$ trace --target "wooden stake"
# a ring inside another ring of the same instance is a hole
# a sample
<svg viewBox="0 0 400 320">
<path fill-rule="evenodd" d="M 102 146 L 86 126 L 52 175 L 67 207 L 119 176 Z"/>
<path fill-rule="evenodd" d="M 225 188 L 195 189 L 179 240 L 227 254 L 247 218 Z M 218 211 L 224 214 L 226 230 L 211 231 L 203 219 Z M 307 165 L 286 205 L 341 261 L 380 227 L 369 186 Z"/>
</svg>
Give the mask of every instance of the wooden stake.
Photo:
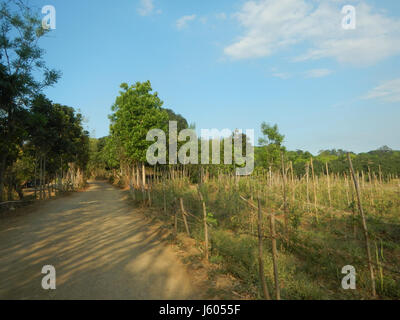
<svg viewBox="0 0 400 320">
<path fill-rule="evenodd" d="M 167 211 L 166 198 L 165 185 L 165 181 L 163 178 L 163 187 L 162 185 L 163 191 L 163 202 L 164 214 L 167 215 Z"/>
<path fill-rule="evenodd" d="M 329 207 L 332 207 L 331 193 L 330 190 L 330 180 L 329 173 L 328 164 L 326 161 L 326 167 L 327 181 L 328 193 L 329 203 Z"/>
<path fill-rule="evenodd" d="M 312 172 L 313 185 L 314 203 L 315 212 L 317 223 L 318 221 L 317 202 L 316 185 L 314 169 L 313 164 L 313 160 L 311 157 L 310 161 Z"/>
<path fill-rule="evenodd" d="M 354 171 L 350 155 L 350 153 L 347 154 L 347 155 L 349 163 L 350 169 L 353 179 L 357 197 L 359 210 L 362 220 L 362 224 L 364 233 L 365 241 L 365 246 L 367 254 L 370 273 L 372 292 L 372 297 L 376 297 L 375 279 L 370 250 L 368 231 L 365 217 L 361 201 L 361 199 L 359 187 L 357 179 L 354 173 Z"/>
<path fill-rule="evenodd" d="M 258 197 L 258 250 L 259 270 L 259 274 L 263 292 L 264 298 L 267 300 L 271 300 L 269 292 L 267 286 L 264 273 L 264 269 L 263 250 L 263 239 L 262 218 L 262 211 L 260 199 Z"/>
<path fill-rule="evenodd" d="M 309 193 L 309 164 L 307 161 L 306 166 L 306 187 L 307 203 L 307 209 L 309 209 L 310 200 Z"/>
<path fill-rule="evenodd" d="M 285 227 L 286 235 L 288 232 L 288 225 L 287 206 L 287 199 L 286 192 L 287 194 L 286 185 L 286 173 L 284 161 L 284 156 L 282 152 L 281 155 L 281 167 L 282 171 L 283 187 L 283 195 L 284 215 Z"/>
<path fill-rule="evenodd" d="M 373 196 L 373 192 L 372 188 L 373 189 L 371 173 L 369 165 L 368 167 L 368 176 L 369 184 L 368 182 L 370 193 L 370 204 L 372 208 L 374 204 Z"/>
<path fill-rule="evenodd" d="M 293 164 L 291 160 L 290 162 L 291 178 L 291 184 L 292 200 L 293 205 L 295 202 L 295 183 L 294 179 Z"/>
<path fill-rule="evenodd" d="M 209 254 L 208 251 L 209 244 L 208 243 L 208 231 L 207 220 L 207 216 L 206 205 L 200 190 L 200 188 L 198 188 L 199 198 L 200 196 L 200 201 L 202 202 L 203 216 L 204 231 L 205 247 L 205 260 L 208 261 Z"/>
<path fill-rule="evenodd" d="M 174 233 L 176 237 L 177 235 L 178 221 L 177 214 L 177 210 L 175 210 L 174 219 Z"/>
<path fill-rule="evenodd" d="M 346 193 L 346 197 L 348 206 L 350 205 L 349 192 L 349 187 L 350 189 L 349 183 L 347 177 L 347 176 L 344 172 L 345 185 Z"/>
<path fill-rule="evenodd" d="M 187 214 L 186 214 L 183 203 L 183 199 L 181 197 L 180 199 L 180 206 L 182 214 L 183 220 L 185 225 L 186 231 L 189 237 L 190 237 L 190 233 L 189 228 L 186 217 Z"/>
<path fill-rule="evenodd" d="M 270 227 L 271 231 L 272 247 L 272 253 L 273 261 L 274 273 L 275 287 L 276 299 L 280 301 L 280 292 L 279 279 L 277 261 L 277 250 L 276 241 L 275 222 L 275 218 L 274 213 L 270 213 Z"/>
<path fill-rule="evenodd" d="M 152 205 L 151 196 L 151 192 L 150 188 L 151 190 L 150 184 L 147 189 L 148 197 L 148 204 L 150 208 Z"/>
</svg>

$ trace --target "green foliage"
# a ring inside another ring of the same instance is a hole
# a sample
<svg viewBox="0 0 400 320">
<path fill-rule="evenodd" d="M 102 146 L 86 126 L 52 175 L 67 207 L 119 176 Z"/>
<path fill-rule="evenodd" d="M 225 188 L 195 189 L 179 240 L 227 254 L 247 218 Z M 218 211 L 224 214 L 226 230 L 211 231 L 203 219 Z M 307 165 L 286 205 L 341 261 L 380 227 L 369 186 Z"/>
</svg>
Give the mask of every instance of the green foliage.
<svg viewBox="0 0 400 320">
<path fill-rule="evenodd" d="M 253 285 L 258 283 L 257 272 L 258 268 L 257 259 L 256 240 L 250 237 L 236 237 L 230 232 L 221 230 L 217 230 L 213 233 L 212 242 L 212 246 L 213 254 L 219 255 L 223 257 L 224 265 L 228 272 L 239 278 L 244 280 Z"/>
<path fill-rule="evenodd" d="M 125 83 L 120 86 L 122 90 L 117 98 L 112 108 L 113 113 L 110 117 L 111 121 L 111 134 L 118 143 L 125 157 L 133 161 L 142 162 L 146 160 L 146 154 L 147 148 L 153 143 L 146 141 L 147 132 L 152 129 L 160 129 L 166 132 L 169 117 L 167 111 L 160 109 L 163 103 L 159 98 L 157 92 L 151 94 L 152 88 L 149 80 L 143 83 L 139 82 L 131 86 Z"/>
<path fill-rule="evenodd" d="M 207 218 L 206 220 L 209 225 L 216 227 L 218 225 L 218 221 L 217 220 L 211 212 L 207 213 Z"/>
<path fill-rule="evenodd" d="M 27 127 L 30 120 L 28 112 L 32 99 L 44 88 L 55 84 L 60 76 L 60 72 L 47 68 L 43 58 L 45 52 L 38 46 L 38 42 L 46 33 L 41 26 L 41 19 L 36 15 L 21 1 L 11 1 L 0 2 L 0 124 L 0 201 L 2 201 L 5 172 L 13 165 L 18 158 L 19 153 L 28 134 Z"/>
<path fill-rule="evenodd" d="M 188 128 L 189 126 L 187 121 L 182 115 L 178 114 L 176 114 L 173 110 L 166 108 L 161 108 L 166 111 L 168 115 L 168 121 L 177 121 L 177 129 L 179 133 L 180 131 Z"/>
<path fill-rule="evenodd" d="M 283 148 L 284 135 L 280 134 L 277 125 L 272 126 L 264 122 L 261 125 L 261 130 L 263 137 L 259 139 L 259 143 L 262 147 L 260 148 L 258 153 L 256 157 L 256 164 L 267 168 L 271 167 L 276 168 L 280 166 L 281 157 L 281 153 L 286 151 L 284 146 Z"/>
</svg>

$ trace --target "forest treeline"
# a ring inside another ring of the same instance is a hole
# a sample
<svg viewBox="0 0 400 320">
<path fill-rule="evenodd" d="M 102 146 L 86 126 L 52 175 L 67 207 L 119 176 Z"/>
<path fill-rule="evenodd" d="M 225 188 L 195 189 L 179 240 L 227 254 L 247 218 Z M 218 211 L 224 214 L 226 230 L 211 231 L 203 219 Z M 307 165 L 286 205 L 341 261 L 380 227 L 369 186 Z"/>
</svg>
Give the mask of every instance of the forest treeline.
<svg viewBox="0 0 400 320">
<path fill-rule="evenodd" d="M 147 133 L 153 129 L 162 129 L 166 134 L 167 146 L 169 142 L 169 121 L 178 121 L 178 133 L 182 130 L 188 128 L 195 129 L 194 124 L 188 125 L 188 121 L 181 115 L 176 113 L 170 109 L 163 108 L 163 103 L 160 99 L 157 92 L 153 92 L 150 81 L 145 82 L 137 82 L 130 86 L 126 82 L 122 84 L 120 93 L 111 109 L 110 122 L 110 135 L 99 139 L 90 138 L 90 157 L 88 169 L 94 176 L 104 176 L 104 172 L 112 172 L 114 177 L 117 171 L 121 175 L 138 175 L 145 186 L 146 168 L 153 167 L 149 165 L 146 159 L 146 151 L 154 142 L 146 140 Z M 284 145 L 285 136 L 279 132 L 278 124 L 273 125 L 263 122 L 260 129 L 262 135 L 254 149 L 255 170 L 266 170 L 277 171 L 281 170 L 282 160 L 289 163 L 293 169 L 293 173 L 299 177 L 304 175 L 312 158 L 314 170 L 317 175 L 325 174 L 327 165 L 330 173 L 339 174 L 349 173 L 347 153 L 351 154 L 355 171 L 363 172 L 370 177 L 374 175 L 382 178 L 400 175 L 400 151 L 393 150 L 386 146 L 373 151 L 358 154 L 340 149 L 322 150 L 316 156 L 304 150 L 289 151 Z M 224 164 L 224 142 L 222 138 L 216 142 L 220 144 L 220 164 L 206 165 L 186 165 L 185 169 L 193 182 L 197 183 L 200 178 L 201 172 L 205 171 L 209 174 L 227 173 L 234 174 L 235 164 Z M 241 134 L 242 150 L 244 155 L 249 140 L 245 134 Z M 157 170 L 167 171 L 171 165 L 163 165 L 157 164 Z M 201 158 L 202 141 L 198 137 L 198 158 Z M 214 141 L 209 139 L 210 164 L 212 156 L 212 145 Z M 231 137 L 233 143 L 237 137 L 234 132 Z M 178 148 L 188 142 L 178 142 Z M 166 151 L 166 158 L 169 159 L 168 147 Z"/>
<path fill-rule="evenodd" d="M 71 107 L 54 103 L 43 94 L 43 89 L 55 85 L 61 75 L 59 71 L 47 67 L 44 57 L 44 50 L 39 47 L 39 40 L 47 34 L 47 30 L 43 29 L 41 20 L 36 12 L 25 5 L 23 1 L 0 1 L 0 8 L 0 187 L 0 202 L 6 200 L 14 200 L 14 195 L 18 194 L 20 199 L 24 198 L 23 187 L 29 184 L 35 187 L 35 198 L 37 190 L 41 199 L 45 197 L 45 185 L 57 181 L 60 188 L 67 175 L 73 181 L 78 173 L 82 184 L 84 178 L 83 173 L 87 165 L 89 157 L 89 134 L 83 127 L 83 116 Z"/>
<path fill-rule="evenodd" d="M 328 164 L 331 173 L 348 174 L 348 168 L 347 151 L 331 149 L 333 150 L 322 150 L 316 156 L 309 152 L 301 150 L 291 151 L 284 151 L 283 153 L 286 160 L 292 162 L 294 172 L 297 176 L 301 176 L 305 174 L 307 165 L 312 157 L 316 174 L 321 174 L 326 172 L 326 164 Z M 358 154 L 350 152 L 355 170 L 360 172 L 363 171 L 367 174 L 369 172 L 373 172 L 377 175 L 381 174 L 383 178 L 393 175 L 393 177 L 400 175 L 400 151 L 392 150 L 385 146 L 375 150 Z M 103 169 L 107 171 L 120 170 L 122 165 L 117 158 L 111 136 L 107 136 L 98 139 L 94 138 L 90 138 L 90 150 L 89 171 L 101 173 Z M 266 147 L 255 146 L 255 170 L 272 168 L 278 170 L 280 163 L 266 160 L 267 158 Z M 212 173 L 219 170 L 233 173 L 233 166 L 220 164 L 222 165 L 201 165 Z M 199 170 L 194 170 L 193 166 L 189 165 L 194 172 Z M 158 165 L 160 168 L 164 165 Z"/>
<path fill-rule="evenodd" d="M 137 82 L 132 85 L 122 83 L 120 93 L 111 109 L 110 122 L 110 135 L 101 139 L 90 138 L 83 126 L 83 116 L 73 108 L 50 101 L 43 93 L 44 88 L 55 85 L 61 76 L 60 72 L 47 66 L 44 57 L 44 51 L 39 46 L 39 40 L 48 33 L 42 27 L 40 18 L 28 7 L 20 1 L 1 1 L 0 16 L 0 201 L 13 200 L 15 195 L 24 198 L 23 186 L 35 186 L 41 199 L 44 192 L 43 186 L 50 183 L 62 186 L 63 183 L 79 185 L 84 183 L 85 175 L 101 176 L 110 171 L 119 171 L 124 174 L 130 174 L 134 171 L 145 180 L 147 167 L 146 152 L 152 142 L 145 140 L 150 129 L 162 129 L 168 135 L 169 121 L 176 121 L 178 132 L 187 128 L 195 129 L 184 117 L 165 107 L 157 92 L 153 91 L 150 81 Z M 284 147 L 284 136 L 279 132 L 278 126 L 262 123 L 261 128 L 262 137 L 255 148 L 255 170 L 279 170 L 283 155 L 285 160 L 291 163 L 294 173 L 298 176 L 304 175 L 308 163 L 312 157 L 316 174 L 323 173 L 328 163 L 331 174 L 348 172 L 345 150 L 324 150 L 315 156 L 305 150 L 289 151 Z M 357 154 L 352 153 L 354 167 L 356 171 L 370 172 L 384 176 L 391 174 L 396 175 L 400 174 L 400 151 L 394 151 L 386 146 L 374 151 Z M 188 165 L 186 169 L 194 182 L 198 180 L 203 168 L 211 175 L 218 172 L 233 173 L 236 165 L 222 165 Z M 242 133 L 243 149 L 248 142 L 246 136 Z M 168 165 L 158 165 L 159 170 L 167 170 Z M 221 155 L 224 146 L 221 140 Z"/>
</svg>

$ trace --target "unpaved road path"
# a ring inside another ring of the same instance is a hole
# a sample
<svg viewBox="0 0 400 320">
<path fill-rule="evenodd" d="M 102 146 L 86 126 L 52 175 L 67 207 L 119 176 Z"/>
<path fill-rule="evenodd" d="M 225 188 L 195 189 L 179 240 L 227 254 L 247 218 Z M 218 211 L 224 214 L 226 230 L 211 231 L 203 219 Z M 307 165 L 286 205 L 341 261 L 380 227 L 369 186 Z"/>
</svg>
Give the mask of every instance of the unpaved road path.
<svg viewBox="0 0 400 320">
<path fill-rule="evenodd" d="M 125 193 L 105 183 L 106 182 L 90 182 L 89 190 L 47 202 L 29 214 L 0 220 L 0 299 L 196 299 L 200 297 L 196 291 L 184 266 L 171 248 L 160 240 L 160 231 L 144 220 L 142 215 L 124 200 Z M 43 265 L 53 265 L 56 270 L 56 290 L 43 290 L 41 284 L 43 276 L 41 272 Z"/>
</svg>

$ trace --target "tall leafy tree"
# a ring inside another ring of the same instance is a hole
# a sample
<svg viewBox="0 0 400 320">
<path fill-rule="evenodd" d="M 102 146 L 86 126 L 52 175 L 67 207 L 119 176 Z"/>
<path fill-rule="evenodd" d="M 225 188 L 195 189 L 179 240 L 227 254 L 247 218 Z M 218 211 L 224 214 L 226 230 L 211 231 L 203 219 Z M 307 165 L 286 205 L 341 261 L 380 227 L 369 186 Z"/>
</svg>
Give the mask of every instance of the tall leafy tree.
<svg viewBox="0 0 400 320">
<path fill-rule="evenodd" d="M 259 145 L 263 146 L 262 151 L 258 154 L 261 158 L 256 162 L 261 162 L 265 168 L 270 166 L 275 167 L 279 167 L 280 163 L 281 153 L 286 151 L 283 143 L 285 136 L 279 133 L 278 125 L 271 125 L 264 122 L 261 125 L 261 130 L 263 137 L 259 139 Z"/>
<path fill-rule="evenodd" d="M 122 84 L 120 94 L 116 99 L 115 103 L 112 107 L 113 114 L 110 116 L 111 122 L 111 129 L 112 139 L 119 142 L 123 154 L 123 158 L 127 161 L 132 161 L 137 163 L 146 161 L 146 154 L 147 148 L 153 143 L 145 140 L 149 130 L 154 129 L 159 129 L 167 131 L 169 117 L 167 112 L 160 107 L 164 104 L 159 97 L 157 92 L 152 93 L 152 89 L 150 81 L 142 82 L 138 82 L 130 86 L 125 83 Z"/>
<path fill-rule="evenodd" d="M 26 111 L 33 97 L 45 87 L 53 85 L 58 79 L 60 75 L 57 71 L 47 68 L 43 59 L 44 52 L 38 45 L 38 40 L 46 34 L 47 30 L 43 29 L 41 25 L 41 20 L 22 0 L 2 0 L 0 4 L 0 125 L 0 201 L 2 201 L 4 182 L 4 174 L 6 170 L 16 159 L 17 150 L 22 145 L 26 132 Z"/>
</svg>

